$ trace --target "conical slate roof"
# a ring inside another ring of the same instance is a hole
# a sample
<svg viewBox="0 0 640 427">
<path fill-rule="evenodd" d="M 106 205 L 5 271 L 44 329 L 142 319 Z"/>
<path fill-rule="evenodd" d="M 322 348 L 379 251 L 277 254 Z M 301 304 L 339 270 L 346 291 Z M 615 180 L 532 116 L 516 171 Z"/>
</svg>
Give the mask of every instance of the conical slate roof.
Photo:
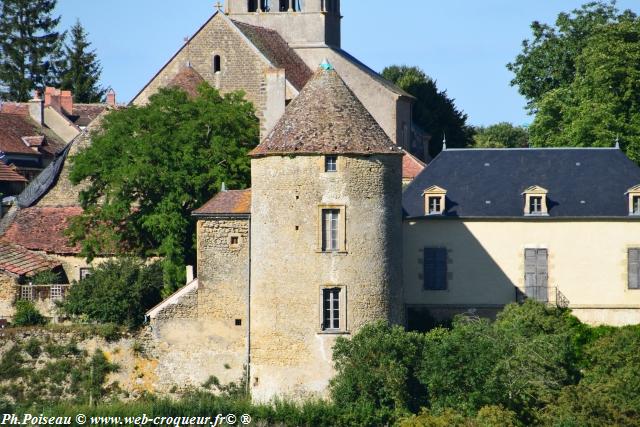
<svg viewBox="0 0 640 427">
<path fill-rule="evenodd" d="M 358 154 L 362 155 L 383 154 L 402 154 L 402 150 L 393 143 L 368 111 L 347 86 L 330 64 L 324 63 L 286 110 L 284 114 L 264 140 L 249 154 L 255 157 L 288 154 Z"/>
</svg>

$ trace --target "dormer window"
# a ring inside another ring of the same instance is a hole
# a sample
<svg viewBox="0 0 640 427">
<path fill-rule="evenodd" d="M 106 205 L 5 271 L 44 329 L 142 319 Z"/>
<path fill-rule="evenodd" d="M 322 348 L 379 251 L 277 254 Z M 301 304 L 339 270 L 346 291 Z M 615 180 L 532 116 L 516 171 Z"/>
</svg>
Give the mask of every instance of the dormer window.
<svg viewBox="0 0 640 427">
<path fill-rule="evenodd" d="M 437 186 L 433 186 L 428 188 L 424 191 L 423 195 L 425 199 L 425 215 L 443 215 L 445 211 L 446 196 L 447 190 Z"/>
<path fill-rule="evenodd" d="M 525 197 L 524 214 L 528 216 L 544 216 L 548 215 L 547 198 L 548 190 L 545 189 L 539 186 L 533 186 L 528 188 L 522 193 Z"/>
<path fill-rule="evenodd" d="M 629 215 L 640 216 L 640 185 L 636 185 L 628 190 L 626 194 L 628 195 L 629 199 Z"/>
</svg>

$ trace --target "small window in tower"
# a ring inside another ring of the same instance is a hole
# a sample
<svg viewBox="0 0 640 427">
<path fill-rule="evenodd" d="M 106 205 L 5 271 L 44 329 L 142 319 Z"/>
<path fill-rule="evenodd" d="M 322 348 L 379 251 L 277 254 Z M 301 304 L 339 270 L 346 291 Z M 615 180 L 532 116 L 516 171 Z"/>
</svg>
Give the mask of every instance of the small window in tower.
<svg viewBox="0 0 640 427">
<path fill-rule="evenodd" d="M 214 70 L 214 73 L 218 73 L 221 72 L 221 59 L 220 55 L 215 55 L 214 58 L 214 62 L 213 66 Z"/>
<path fill-rule="evenodd" d="M 248 12 L 257 12 L 258 0 L 248 0 Z"/>
<path fill-rule="evenodd" d="M 325 156 L 325 172 L 337 172 L 337 156 Z"/>
<path fill-rule="evenodd" d="M 542 212 L 542 205 L 543 197 L 541 196 L 532 196 L 530 197 L 529 210 L 529 214 L 541 214 Z"/>
<path fill-rule="evenodd" d="M 341 288 L 332 288 L 330 289 L 323 289 L 323 293 L 322 297 L 323 301 L 322 312 L 323 310 L 322 319 L 322 329 L 325 331 L 339 331 L 341 327 L 340 310 L 340 298 Z"/>
<path fill-rule="evenodd" d="M 231 234 L 230 236 L 229 234 L 228 241 L 229 247 L 232 249 L 238 249 L 240 246 L 240 235 L 236 234 Z"/>
</svg>

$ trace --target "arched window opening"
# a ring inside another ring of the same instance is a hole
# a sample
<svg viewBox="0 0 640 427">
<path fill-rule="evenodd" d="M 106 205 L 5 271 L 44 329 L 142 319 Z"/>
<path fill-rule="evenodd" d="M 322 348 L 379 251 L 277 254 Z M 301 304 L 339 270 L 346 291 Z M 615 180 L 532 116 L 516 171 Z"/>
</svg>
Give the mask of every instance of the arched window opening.
<svg viewBox="0 0 640 427">
<path fill-rule="evenodd" d="M 215 55 L 214 58 L 213 65 L 214 73 L 218 73 L 221 72 L 221 59 L 220 55 Z"/>
<path fill-rule="evenodd" d="M 258 0 L 248 0 L 248 12 L 257 12 L 258 4 Z"/>
</svg>

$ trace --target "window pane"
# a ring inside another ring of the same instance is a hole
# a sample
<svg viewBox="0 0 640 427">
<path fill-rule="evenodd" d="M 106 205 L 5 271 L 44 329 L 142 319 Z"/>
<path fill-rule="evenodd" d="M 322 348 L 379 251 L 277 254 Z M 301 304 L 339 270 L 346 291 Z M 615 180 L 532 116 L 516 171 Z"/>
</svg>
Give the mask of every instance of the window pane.
<svg viewBox="0 0 640 427">
<path fill-rule="evenodd" d="M 322 246 L 322 251 L 334 251 L 339 250 L 339 224 L 340 210 L 323 210 Z"/>
<path fill-rule="evenodd" d="M 429 290 L 447 290 L 447 252 L 446 248 L 424 248 L 424 268 L 423 272 L 424 282 L 424 289 Z"/>
<path fill-rule="evenodd" d="M 325 156 L 325 171 L 328 172 L 336 172 L 337 170 L 337 157 L 335 156 Z"/>
</svg>

